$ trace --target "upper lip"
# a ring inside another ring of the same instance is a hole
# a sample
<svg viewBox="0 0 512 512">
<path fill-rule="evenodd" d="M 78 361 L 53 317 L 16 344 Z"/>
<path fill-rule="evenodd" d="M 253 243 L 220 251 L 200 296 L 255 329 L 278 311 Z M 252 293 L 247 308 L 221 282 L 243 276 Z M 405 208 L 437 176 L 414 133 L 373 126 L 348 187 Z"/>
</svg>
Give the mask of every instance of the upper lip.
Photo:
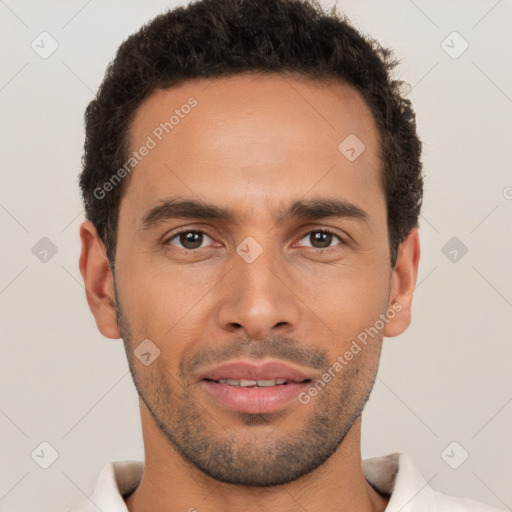
<svg viewBox="0 0 512 512">
<path fill-rule="evenodd" d="M 239 360 L 233 360 L 203 372 L 199 374 L 199 380 L 207 379 L 216 381 L 220 379 L 253 380 L 263 380 L 284 379 L 294 382 L 301 382 L 305 380 L 311 380 L 311 376 L 285 363 L 277 361 L 269 361 L 262 363 L 258 363 Z"/>
</svg>

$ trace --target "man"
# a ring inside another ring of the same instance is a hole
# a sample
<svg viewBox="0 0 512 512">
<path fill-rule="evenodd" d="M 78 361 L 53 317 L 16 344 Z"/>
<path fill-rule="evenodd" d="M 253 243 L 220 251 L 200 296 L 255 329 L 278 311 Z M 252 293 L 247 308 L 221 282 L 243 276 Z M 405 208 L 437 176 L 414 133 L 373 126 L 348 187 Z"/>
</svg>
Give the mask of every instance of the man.
<svg viewBox="0 0 512 512">
<path fill-rule="evenodd" d="M 89 305 L 103 336 L 123 339 L 130 368 L 139 395 L 146 461 L 117 461 L 104 466 L 92 496 L 74 510 L 114 512 L 233 511 L 491 511 L 490 507 L 465 499 L 443 495 L 430 488 L 407 455 L 395 454 L 361 461 L 361 414 L 375 381 L 383 337 L 400 335 L 409 325 L 419 258 L 418 218 L 422 201 L 421 148 L 410 103 L 400 96 L 400 84 L 389 76 L 395 64 L 388 51 L 364 38 L 336 14 L 325 14 L 319 5 L 298 0 L 204 0 L 161 14 L 122 44 L 87 112 L 84 166 L 80 181 L 88 220 L 81 225 L 82 254 L 79 261 Z"/>
</svg>

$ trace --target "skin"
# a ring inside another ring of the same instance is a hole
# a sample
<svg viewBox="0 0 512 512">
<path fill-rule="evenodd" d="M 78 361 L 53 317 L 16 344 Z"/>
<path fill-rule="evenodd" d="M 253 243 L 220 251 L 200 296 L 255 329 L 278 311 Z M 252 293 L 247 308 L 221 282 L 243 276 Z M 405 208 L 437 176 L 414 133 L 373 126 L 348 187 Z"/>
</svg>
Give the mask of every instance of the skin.
<svg viewBox="0 0 512 512">
<path fill-rule="evenodd" d="M 315 82 L 294 76 L 248 74 L 224 78 L 188 81 L 170 89 L 154 91 L 138 109 L 130 129 L 131 149 L 140 147 L 156 127 L 193 96 L 199 103 L 137 166 L 120 205 L 115 280 L 94 226 L 86 220 L 80 227 L 82 246 L 80 268 L 86 287 L 88 303 L 101 333 L 108 338 L 123 338 L 130 367 L 139 395 L 145 454 L 145 471 L 140 485 L 125 501 L 130 512 L 201 510 L 215 511 L 383 511 L 390 497 L 377 493 L 363 477 L 361 462 L 361 412 L 375 381 L 383 338 L 399 335 L 408 327 L 420 253 L 417 228 L 401 243 L 395 268 L 390 266 L 385 198 L 380 179 L 379 136 L 369 108 L 354 88 L 337 82 Z M 239 414 L 220 405 L 203 390 L 197 374 L 213 359 L 223 362 L 240 357 L 281 360 L 319 379 L 362 331 L 370 326 L 396 302 L 403 307 L 307 405 L 294 400 L 274 414 Z M 169 197 L 194 199 L 231 209 L 236 214 L 235 223 L 217 219 L 168 219 L 150 230 L 140 229 L 143 213 Z M 344 199 L 367 213 L 367 221 L 346 217 L 275 220 L 295 200 L 318 198 Z M 367 148 L 355 161 L 349 161 L 337 147 L 350 134 L 356 134 Z M 160 349 L 160 355 L 147 367 L 136 358 L 133 351 L 147 337 Z M 235 248 L 250 235 L 264 250 L 251 264 L 240 257 Z M 182 229 L 207 231 L 195 250 L 186 239 L 171 236 Z M 331 229 L 336 234 L 322 245 L 313 235 L 319 228 Z"/>
</svg>

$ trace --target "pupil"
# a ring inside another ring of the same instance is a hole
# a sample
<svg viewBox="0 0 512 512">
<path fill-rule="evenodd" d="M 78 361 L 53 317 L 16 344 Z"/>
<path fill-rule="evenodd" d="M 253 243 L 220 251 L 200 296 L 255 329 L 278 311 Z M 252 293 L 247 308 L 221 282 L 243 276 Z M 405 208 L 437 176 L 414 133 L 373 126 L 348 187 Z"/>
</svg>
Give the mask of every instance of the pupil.
<svg viewBox="0 0 512 512">
<path fill-rule="evenodd" d="M 314 241 L 315 242 L 320 242 L 320 247 L 322 248 L 329 247 L 331 243 L 333 235 L 331 233 L 323 232 L 314 232 L 316 233 L 312 234 Z M 314 242 L 313 246 L 315 246 Z"/>
<path fill-rule="evenodd" d="M 200 247 L 202 240 L 201 241 L 202 234 L 194 232 L 189 232 L 184 234 L 180 235 L 180 241 L 184 247 L 188 249 L 192 249 Z"/>
</svg>

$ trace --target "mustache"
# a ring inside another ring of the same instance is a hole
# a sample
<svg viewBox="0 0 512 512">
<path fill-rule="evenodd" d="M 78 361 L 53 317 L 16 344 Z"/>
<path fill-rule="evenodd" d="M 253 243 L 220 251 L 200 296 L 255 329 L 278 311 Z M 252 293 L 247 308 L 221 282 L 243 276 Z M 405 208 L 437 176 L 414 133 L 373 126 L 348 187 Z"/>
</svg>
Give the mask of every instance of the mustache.
<svg viewBox="0 0 512 512">
<path fill-rule="evenodd" d="M 327 354 L 323 351 L 315 348 L 307 347 L 302 343 L 291 337 L 273 336 L 263 339 L 254 340 L 246 337 L 239 337 L 220 347 L 206 347 L 201 349 L 188 359 L 181 361 L 179 365 L 179 371 L 182 378 L 191 374 L 201 367 L 210 364 L 223 362 L 233 359 L 243 357 L 254 359 L 273 358 L 294 363 L 319 370 L 328 367 L 329 363 Z"/>
</svg>

